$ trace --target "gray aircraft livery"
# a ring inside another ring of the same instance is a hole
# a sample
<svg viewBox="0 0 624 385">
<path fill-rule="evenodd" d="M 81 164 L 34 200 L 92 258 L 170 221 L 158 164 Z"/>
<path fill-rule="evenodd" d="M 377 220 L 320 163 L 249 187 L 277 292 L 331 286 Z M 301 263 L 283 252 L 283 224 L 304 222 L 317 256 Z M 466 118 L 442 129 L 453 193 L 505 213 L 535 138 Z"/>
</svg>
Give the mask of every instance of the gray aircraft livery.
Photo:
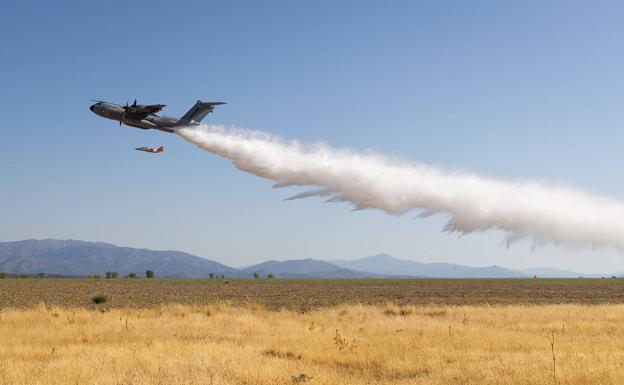
<svg viewBox="0 0 624 385">
<path fill-rule="evenodd" d="M 96 103 L 91 106 L 89 110 L 102 117 L 118 121 L 120 125 L 122 124 L 143 129 L 154 129 L 167 132 L 172 133 L 182 127 L 187 126 L 198 125 L 205 116 L 213 111 L 214 106 L 226 104 L 222 102 L 203 102 L 198 100 L 195 104 L 183 117 L 179 118 L 164 116 L 160 116 L 156 113 L 160 111 L 167 105 L 162 104 L 146 105 L 138 105 L 136 99 L 132 105 L 127 104 L 124 106 L 108 102 L 96 100 Z"/>
</svg>

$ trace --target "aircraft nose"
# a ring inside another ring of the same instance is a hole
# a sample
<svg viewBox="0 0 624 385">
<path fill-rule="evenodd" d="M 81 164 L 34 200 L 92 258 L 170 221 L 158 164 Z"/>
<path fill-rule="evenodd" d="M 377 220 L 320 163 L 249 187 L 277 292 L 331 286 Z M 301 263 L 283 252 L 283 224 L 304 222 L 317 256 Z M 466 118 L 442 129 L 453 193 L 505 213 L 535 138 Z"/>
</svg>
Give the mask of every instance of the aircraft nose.
<svg viewBox="0 0 624 385">
<path fill-rule="evenodd" d="M 94 112 L 94 109 L 95 105 L 92 105 L 92 107 L 91 105 L 89 109 L 93 112 Z"/>
</svg>

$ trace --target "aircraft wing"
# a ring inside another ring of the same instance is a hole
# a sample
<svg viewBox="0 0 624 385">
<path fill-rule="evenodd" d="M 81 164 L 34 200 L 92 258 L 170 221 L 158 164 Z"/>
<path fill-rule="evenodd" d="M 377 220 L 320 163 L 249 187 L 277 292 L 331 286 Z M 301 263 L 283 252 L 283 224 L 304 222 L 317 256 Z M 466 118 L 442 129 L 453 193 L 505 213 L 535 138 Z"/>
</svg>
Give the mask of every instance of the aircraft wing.
<svg viewBox="0 0 624 385">
<path fill-rule="evenodd" d="M 125 106 L 123 107 L 126 111 L 127 114 L 144 116 L 161 111 L 167 105 L 161 104 L 156 104 L 152 105 L 137 105 Z"/>
</svg>

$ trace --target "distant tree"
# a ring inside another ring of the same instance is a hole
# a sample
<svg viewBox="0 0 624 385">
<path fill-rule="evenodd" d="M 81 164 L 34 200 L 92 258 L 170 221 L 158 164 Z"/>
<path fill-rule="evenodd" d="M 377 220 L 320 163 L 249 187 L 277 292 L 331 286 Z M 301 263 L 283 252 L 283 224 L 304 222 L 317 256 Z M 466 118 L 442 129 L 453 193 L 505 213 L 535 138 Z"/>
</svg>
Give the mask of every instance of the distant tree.
<svg viewBox="0 0 624 385">
<path fill-rule="evenodd" d="M 118 273 L 113 271 L 107 271 L 106 274 L 106 278 L 116 278 L 118 277 Z"/>
<path fill-rule="evenodd" d="M 225 275 L 222 274 L 218 277 L 222 279 L 225 278 L 226 278 Z"/>
<path fill-rule="evenodd" d="M 268 275 L 267 273 L 267 278 L 271 279 L 275 278 L 274 274 L 270 273 Z"/>
<path fill-rule="evenodd" d="M 258 272 L 254 272 L 253 275 L 254 278 L 259 278 L 260 276 Z"/>
<path fill-rule="evenodd" d="M 130 278 L 137 278 L 137 274 L 133 272 L 132 272 L 130 273 L 129 273 L 127 277 Z"/>
<path fill-rule="evenodd" d="M 154 278 L 155 274 L 154 275 L 154 271 L 150 270 L 146 270 L 145 277 L 148 278 Z"/>
<path fill-rule="evenodd" d="M 93 278 L 96 279 L 101 279 L 101 276 L 99 275 L 93 275 Z"/>
<path fill-rule="evenodd" d="M 44 272 L 40 272 L 39 274 L 38 272 L 38 278 L 45 278 L 45 274 Z"/>
<path fill-rule="evenodd" d="M 209 273 L 209 277 L 210 279 L 214 279 L 215 277 L 215 273 Z"/>
<path fill-rule="evenodd" d="M 8 277 L 8 274 L 5 272 L 0 272 L 0 279 L 4 279 Z"/>
<path fill-rule="evenodd" d="M 19 278 L 23 279 L 27 279 L 28 277 L 28 275 L 24 274 L 22 274 L 18 276 Z"/>
</svg>

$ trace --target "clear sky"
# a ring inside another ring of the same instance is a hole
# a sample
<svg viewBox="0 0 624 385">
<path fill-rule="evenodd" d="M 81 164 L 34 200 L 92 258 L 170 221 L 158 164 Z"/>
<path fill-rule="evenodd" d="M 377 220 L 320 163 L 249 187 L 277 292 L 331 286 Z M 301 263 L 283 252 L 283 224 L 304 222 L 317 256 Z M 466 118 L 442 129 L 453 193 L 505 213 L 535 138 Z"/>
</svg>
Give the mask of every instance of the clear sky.
<svg viewBox="0 0 624 385">
<path fill-rule="evenodd" d="M 208 122 L 269 131 L 283 137 L 383 153 L 501 178 L 527 178 L 570 185 L 611 198 L 624 199 L 622 172 L 624 133 L 624 3 L 616 1 L 488 1 L 476 2 L 454 1 L 209 1 L 183 2 L 138 0 L 130 2 L 51 1 L 47 2 L 7 2 L 0 13 L 0 111 L 2 118 L 0 142 L 0 242 L 32 238 L 70 238 L 146 248 L 183 250 L 237 267 L 266 259 L 333 258 L 353 259 L 384 252 L 406 259 L 515 267 L 554 266 L 590 272 L 624 271 L 624 256 L 611 250 L 567 249 L 548 245 L 534 249 L 528 240 L 506 248 L 498 231 L 460 237 L 440 232 L 446 218 L 442 215 L 414 220 L 410 215 L 395 217 L 376 211 L 351 212 L 348 205 L 323 203 L 319 199 L 282 201 L 297 190 L 271 190 L 272 182 L 238 171 L 227 161 L 200 150 L 175 135 L 120 126 L 89 112 L 90 99 L 168 104 L 165 113 L 180 116 L 198 99 L 228 102 L 207 118 Z M 158 156 L 133 151 L 133 147 L 165 145 L 166 152 Z"/>
</svg>

